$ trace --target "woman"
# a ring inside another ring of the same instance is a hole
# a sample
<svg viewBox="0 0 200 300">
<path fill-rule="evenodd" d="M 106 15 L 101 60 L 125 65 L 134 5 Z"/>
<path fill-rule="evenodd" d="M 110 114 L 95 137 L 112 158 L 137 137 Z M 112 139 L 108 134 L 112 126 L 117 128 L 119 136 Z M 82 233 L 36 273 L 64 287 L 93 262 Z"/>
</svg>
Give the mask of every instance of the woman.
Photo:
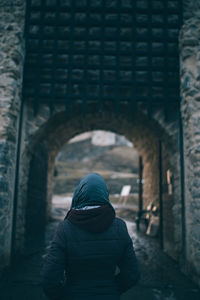
<svg viewBox="0 0 200 300">
<path fill-rule="evenodd" d="M 136 257 L 134 251 L 131 239 L 127 231 L 126 225 L 124 221 L 115 217 L 115 212 L 109 201 L 109 194 L 105 183 L 102 177 L 94 172 L 86 176 L 81 180 L 76 189 L 73 196 L 71 208 L 63 222 L 61 222 L 58 228 L 46 259 L 42 272 L 42 283 L 44 291 L 49 299 L 92 300 L 119 300 L 121 294 L 137 283 L 139 276 Z M 120 270 L 116 276 L 116 266 Z"/>
</svg>

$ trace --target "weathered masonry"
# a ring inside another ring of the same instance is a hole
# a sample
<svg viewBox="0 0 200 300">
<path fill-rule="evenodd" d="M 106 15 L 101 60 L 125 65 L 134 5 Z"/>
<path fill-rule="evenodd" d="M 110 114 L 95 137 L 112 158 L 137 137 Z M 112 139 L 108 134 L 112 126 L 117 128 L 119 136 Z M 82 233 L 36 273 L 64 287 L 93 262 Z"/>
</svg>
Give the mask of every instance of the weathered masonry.
<svg viewBox="0 0 200 300">
<path fill-rule="evenodd" d="M 200 52 L 199 48 L 200 26 L 200 5 L 194 1 L 168 0 L 120 0 L 116 1 L 98 0 L 79 0 L 75 1 L 65 0 L 20 0 L 6 1 L 0 0 L 0 117 L 0 258 L 2 267 L 9 266 L 12 257 L 23 252 L 26 241 L 37 236 L 48 217 L 48 211 L 51 204 L 51 193 L 53 166 L 56 155 L 64 144 L 75 135 L 89 130 L 102 129 L 122 134 L 134 143 L 143 159 L 143 207 L 153 202 L 160 207 L 161 245 L 164 251 L 177 260 L 185 271 L 190 273 L 194 280 L 200 284 L 200 191 L 200 87 L 199 78 Z M 172 174 L 172 193 L 169 193 L 167 174 Z"/>
</svg>

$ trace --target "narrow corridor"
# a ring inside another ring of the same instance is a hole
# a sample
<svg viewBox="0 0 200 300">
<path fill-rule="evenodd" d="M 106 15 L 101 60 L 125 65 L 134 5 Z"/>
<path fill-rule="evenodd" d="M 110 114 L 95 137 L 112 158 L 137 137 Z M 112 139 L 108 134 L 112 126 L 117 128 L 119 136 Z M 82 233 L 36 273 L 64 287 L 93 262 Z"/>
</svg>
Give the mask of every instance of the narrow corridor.
<svg viewBox="0 0 200 300">
<path fill-rule="evenodd" d="M 137 256 L 139 261 L 141 273 L 141 279 L 138 285 L 133 288 L 121 297 L 122 300 L 130 300 L 134 299 L 138 300 L 142 299 L 155 300 L 186 300 L 190 299 L 195 300 L 200 300 L 200 291 L 196 285 L 180 272 L 177 263 L 175 262 L 161 251 L 157 240 L 136 232 L 136 227 L 134 222 L 127 221 L 128 230 L 132 238 Z M 55 205 L 54 203 L 52 214 L 52 219 L 47 226 L 45 247 L 37 243 L 31 244 L 27 250 L 26 255 L 22 260 L 17 262 L 15 266 L 1 281 L 1 285 L 0 300 L 45 300 L 46 298 L 43 294 L 39 282 L 39 276 L 42 263 L 42 257 L 45 252 L 45 248 L 48 247 L 49 243 L 60 220 L 62 220 L 68 207 L 66 208 L 66 202 L 62 200 Z"/>
</svg>

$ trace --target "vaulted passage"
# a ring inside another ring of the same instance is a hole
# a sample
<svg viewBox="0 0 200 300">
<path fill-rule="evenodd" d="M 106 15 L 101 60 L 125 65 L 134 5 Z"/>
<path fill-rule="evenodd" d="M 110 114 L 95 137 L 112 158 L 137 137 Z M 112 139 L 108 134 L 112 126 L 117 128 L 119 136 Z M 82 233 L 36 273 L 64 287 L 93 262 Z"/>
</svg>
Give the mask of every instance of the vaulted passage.
<svg viewBox="0 0 200 300">
<path fill-rule="evenodd" d="M 35 234 L 34 230 L 38 228 L 40 233 L 42 225 L 48 218 L 51 207 L 51 202 L 53 190 L 53 184 L 55 160 L 58 153 L 67 142 L 72 138 L 80 134 L 90 130 L 108 130 L 118 134 L 124 135 L 129 141 L 133 143 L 139 154 L 142 160 L 142 178 L 143 183 L 142 192 L 142 203 L 137 202 L 137 215 L 140 209 L 146 209 L 150 204 L 154 204 L 160 212 L 160 243 L 161 247 L 176 259 L 180 259 L 181 235 L 181 213 L 179 209 L 180 201 L 180 192 L 179 188 L 180 182 L 179 172 L 177 160 L 178 156 L 178 146 L 173 138 L 156 122 L 141 113 L 135 116 L 134 120 L 122 114 L 117 118 L 115 114 L 105 113 L 101 116 L 88 114 L 86 118 L 79 114 L 68 120 L 65 111 L 53 115 L 46 123 L 44 123 L 39 129 L 32 138 L 24 153 L 24 167 L 21 168 L 27 171 L 24 178 L 22 175 L 22 187 L 26 205 L 20 208 L 18 212 L 20 220 L 24 219 L 24 224 L 21 222 L 17 224 L 18 237 L 16 242 L 20 250 L 23 239 L 22 233 L 25 228 L 26 234 L 30 237 L 32 231 L 34 240 Z M 48 169 L 46 162 L 45 152 L 48 160 Z M 37 117 L 41 119 L 42 113 Z M 44 209 L 46 212 L 46 217 L 44 217 Z"/>
<path fill-rule="evenodd" d="M 176 146 L 159 124 L 141 113 L 134 119 L 125 119 L 122 114 L 118 119 L 115 115 L 105 114 L 101 117 L 89 115 L 85 119 L 80 115 L 68 120 L 64 111 L 55 115 L 44 124 L 32 138 L 24 154 L 24 161 L 21 167 L 30 175 L 22 178 L 24 189 L 23 193 L 27 196 L 25 205 L 18 208 L 18 220 L 24 219 L 24 224 L 17 223 L 18 240 L 16 242 L 18 249 L 24 251 L 28 258 L 21 266 L 21 270 L 15 269 L 10 280 L 8 280 L 2 293 L 6 300 L 14 294 L 23 298 L 24 294 L 32 300 L 32 296 L 43 299 L 40 288 L 32 289 L 31 284 L 38 281 L 38 275 L 41 268 L 41 257 L 44 251 L 42 247 L 48 247 L 59 221 L 63 218 L 70 207 L 65 194 L 65 200 L 54 202 L 52 208 L 53 180 L 55 176 L 55 160 L 59 152 L 67 148 L 66 143 L 75 140 L 83 134 L 96 130 L 108 130 L 126 137 L 134 144 L 143 162 L 143 206 L 144 210 L 151 202 L 159 208 L 159 217 L 163 219 L 159 224 L 162 230 L 158 237 L 159 241 L 154 237 L 145 236 L 145 234 L 136 230 L 135 216 L 138 212 L 138 207 L 132 211 L 131 215 L 125 216 L 123 210 L 116 207 L 118 215 L 127 220 L 127 225 L 134 244 L 137 256 L 139 260 L 142 274 L 140 285 L 126 293 L 121 299 L 131 299 L 136 296 L 143 300 L 149 297 L 156 298 L 157 296 L 166 298 L 170 295 L 181 300 L 187 300 L 188 295 L 198 297 L 199 293 L 198 288 L 177 270 L 177 265 L 165 254 L 160 250 L 160 246 L 174 258 L 179 259 L 179 248 L 181 243 L 180 233 L 181 222 L 178 210 L 176 215 L 176 206 L 180 205 L 175 196 L 179 193 L 178 187 L 179 175 L 171 157 L 175 155 Z M 40 244 L 44 233 L 44 222 L 48 220 L 46 230 L 46 244 Z M 77 154 L 73 152 L 73 157 L 77 155 L 79 159 L 84 148 L 79 145 Z M 169 169 L 173 177 L 172 186 L 169 187 L 168 177 Z M 12 290 L 12 282 L 17 277 L 21 278 Z M 131 207 L 139 203 L 130 198 L 129 203 Z M 171 287 L 162 289 L 166 283 Z M 23 249 L 24 236 L 26 248 Z M 83 170 L 82 173 L 95 170 Z M 74 163 L 70 161 L 72 168 Z M 22 234 L 25 229 L 26 235 Z M 27 269 L 27 262 L 30 267 Z M 32 149 L 31 153 L 27 150 Z"/>
</svg>

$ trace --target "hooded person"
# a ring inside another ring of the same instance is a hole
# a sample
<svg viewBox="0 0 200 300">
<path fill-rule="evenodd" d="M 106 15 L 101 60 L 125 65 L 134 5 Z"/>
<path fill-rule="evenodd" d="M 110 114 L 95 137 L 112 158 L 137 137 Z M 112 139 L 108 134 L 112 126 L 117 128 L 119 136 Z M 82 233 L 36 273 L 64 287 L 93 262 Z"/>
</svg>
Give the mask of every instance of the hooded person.
<svg viewBox="0 0 200 300">
<path fill-rule="evenodd" d="M 74 195 L 72 201 L 71 208 L 66 217 L 70 222 L 90 232 L 102 232 L 108 228 L 112 223 L 115 217 L 115 212 L 109 200 L 109 195 L 107 187 L 103 178 L 99 175 L 95 173 L 90 173 L 83 178 L 79 183 L 75 190 Z"/>
<path fill-rule="evenodd" d="M 129 236 L 125 222 L 115 216 L 115 211 L 109 200 L 109 195 L 107 187 L 102 177 L 99 174 L 91 173 L 82 178 L 75 190 L 72 201 L 71 207 L 64 220 L 59 225 L 50 248 L 46 257 L 41 274 L 41 282 L 45 293 L 48 298 L 54 300 L 68 299 L 73 300 L 119 300 L 121 294 L 136 284 L 139 279 L 139 273 L 135 254 L 131 238 Z M 116 269 L 118 266 L 119 272 L 116 276 Z"/>
</svg>

